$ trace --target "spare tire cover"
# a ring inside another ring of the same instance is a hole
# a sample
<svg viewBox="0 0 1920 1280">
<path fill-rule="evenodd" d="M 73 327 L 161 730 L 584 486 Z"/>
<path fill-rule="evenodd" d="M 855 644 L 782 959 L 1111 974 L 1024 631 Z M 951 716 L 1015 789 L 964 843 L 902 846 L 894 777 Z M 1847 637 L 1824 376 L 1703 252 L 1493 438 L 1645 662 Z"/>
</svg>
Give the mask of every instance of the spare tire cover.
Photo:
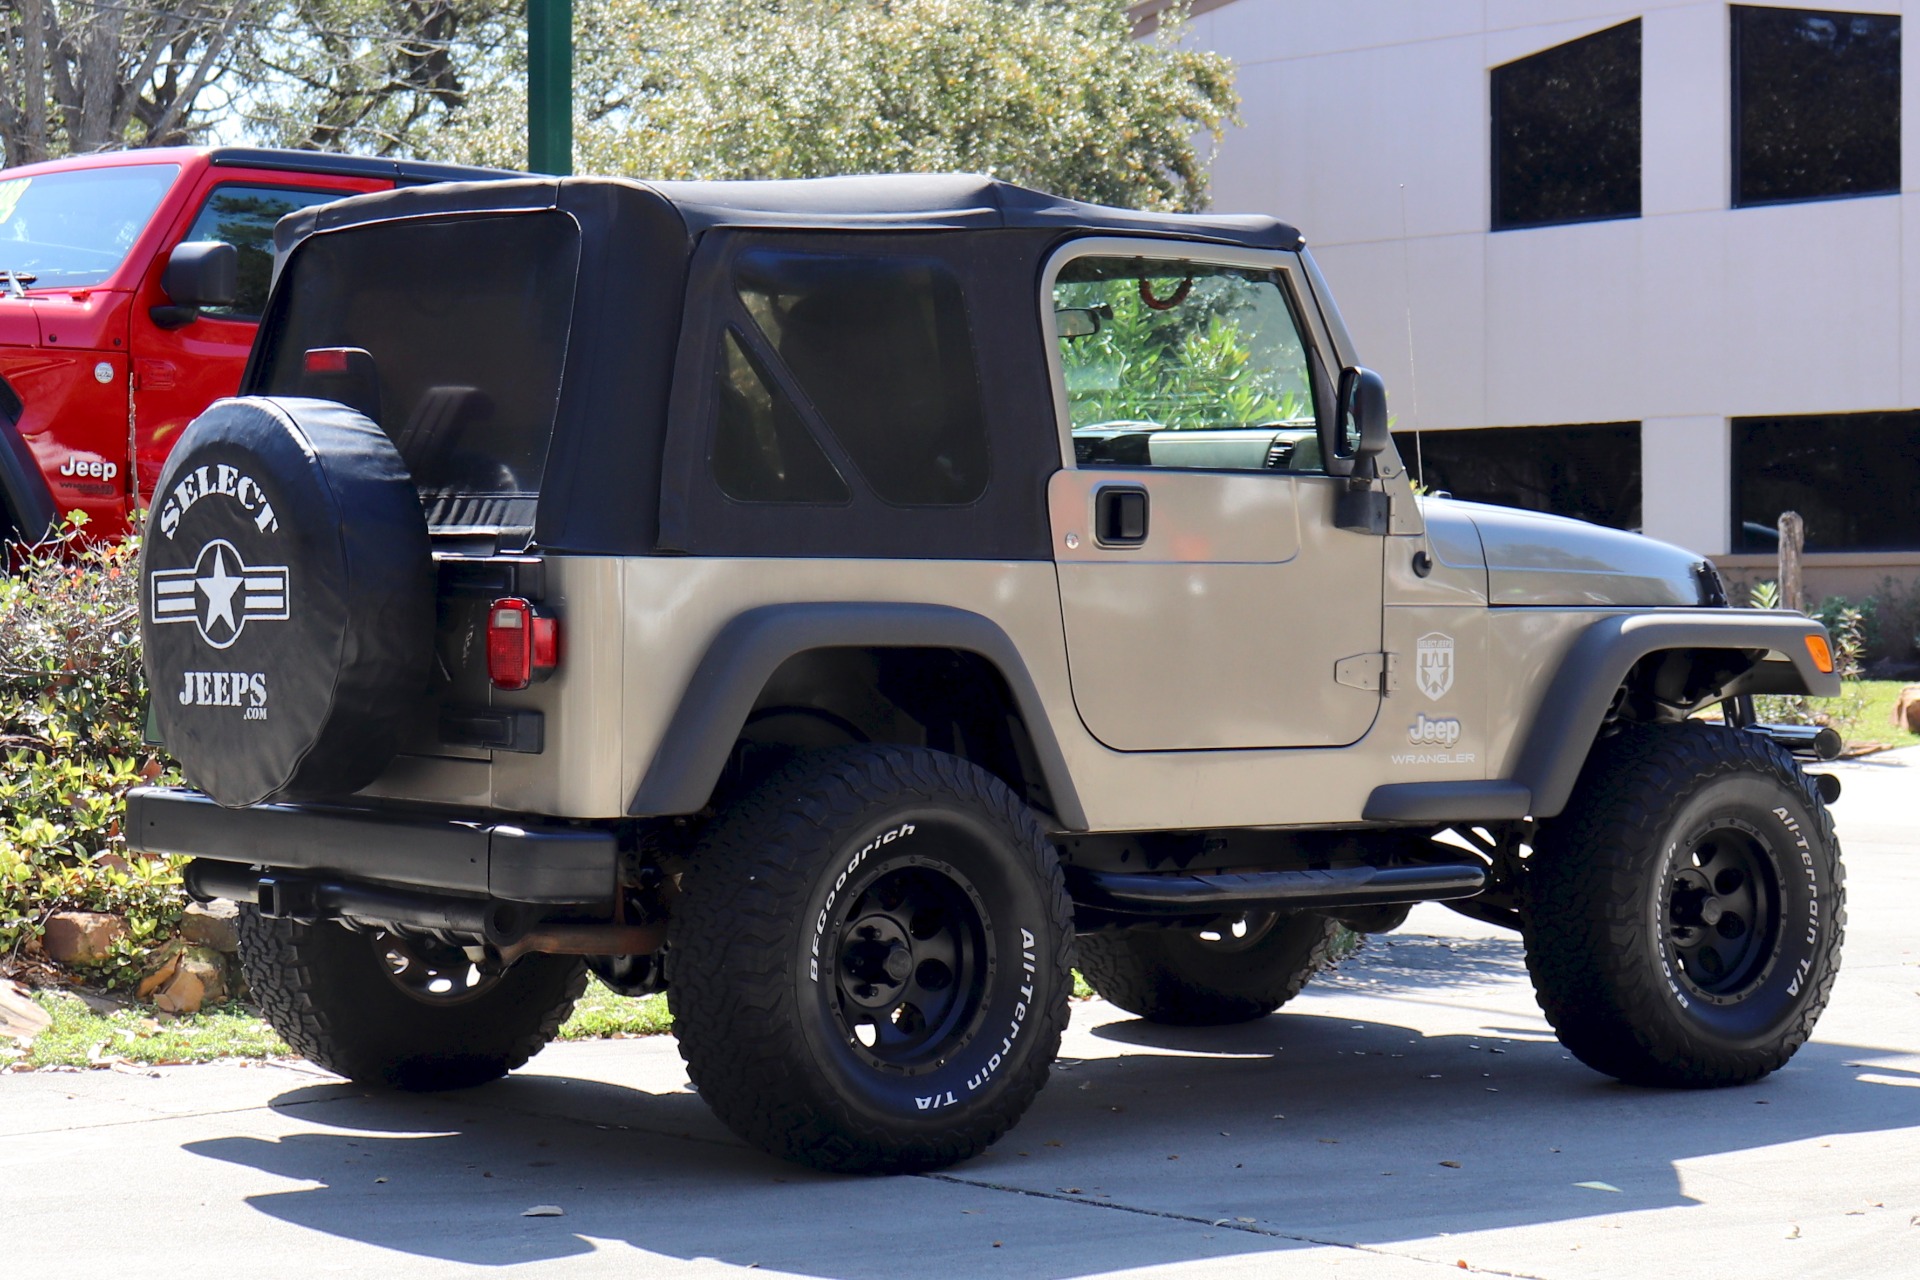
<svg viewBox="0 0 1920 1280">
<path fill-rule="evenodd" d="M 169 459 L 155 492 L 140 560 L 146 671 L 160 736 L 191 782 L 223 806 L 348 794 L 372 781 L 393 757 L 399 728 L 421 708 L 431 669 L 435 605 L 431 553 L 422 506 L 403 459 L 377 424 L 341 404 L 313 399 L 248 397 L 218 401 L 190 424 Z"/>
</svg>

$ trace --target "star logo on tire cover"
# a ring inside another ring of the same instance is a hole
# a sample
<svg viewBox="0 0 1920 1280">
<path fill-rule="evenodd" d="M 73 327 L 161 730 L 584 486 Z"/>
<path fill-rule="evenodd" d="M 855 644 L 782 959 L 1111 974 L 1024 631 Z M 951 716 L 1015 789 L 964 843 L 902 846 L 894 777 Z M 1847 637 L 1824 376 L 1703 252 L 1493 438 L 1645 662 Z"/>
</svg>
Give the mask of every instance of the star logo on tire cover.
<svg viewBox="0 0 1920 1280">
<path fill-rule="evenodd" d="M 205 643 L 222 650 L 234 644 L 248 621 L 286 620 L 289 616 L 289 572 L 286 566 L 248 566 L 232 543 L 218 538 L 204 545 L 193 568 L 155 571 L 152 576 L 151 620 L 156 624 L 193 622 Z"/>
</svg>

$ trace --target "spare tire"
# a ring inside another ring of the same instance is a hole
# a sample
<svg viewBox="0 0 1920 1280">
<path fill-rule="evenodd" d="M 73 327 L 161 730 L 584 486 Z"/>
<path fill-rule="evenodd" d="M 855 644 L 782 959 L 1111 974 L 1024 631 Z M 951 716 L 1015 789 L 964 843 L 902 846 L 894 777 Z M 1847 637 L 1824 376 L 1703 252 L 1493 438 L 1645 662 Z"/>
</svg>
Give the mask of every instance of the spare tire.
<svg viewBox="0 0 1920 1280">
<path fill-rule="evenodd" d="M 337 403 L 312 399 L 249 397 L 218 401 L 190 424 L 169 459 L 156 489 L 141 556 L 142 625 L 146 670 L 160 735 L 192 783 L 224 806 L 345 795 L 371 782 L 393 757 L 400 726 L 422 707 L 431 669 L 435 606 L 431 553 L 422 506 L 406 465 L 386 435 L 368 417 Z"/>
</svg>

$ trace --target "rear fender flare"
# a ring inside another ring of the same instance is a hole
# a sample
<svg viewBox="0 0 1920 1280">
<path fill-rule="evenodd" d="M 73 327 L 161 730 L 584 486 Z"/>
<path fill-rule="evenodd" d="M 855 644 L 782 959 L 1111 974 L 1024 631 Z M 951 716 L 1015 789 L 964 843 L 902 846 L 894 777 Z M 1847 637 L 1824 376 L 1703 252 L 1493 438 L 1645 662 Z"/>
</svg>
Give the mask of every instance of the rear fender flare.
<svg viewBox="0 0 1920 1280">
<path fill-rule="evenodd" d="M 1568 650 L 1536 710 L 1534 722 L 1524 738 L 1513 779 L 1531 790 L 1533 817 L 1554 817 L 1564 809 L 1615 695 L 1636 663 L 1650 655 L 1678 650 L 1759 653 L 1762 658 L 1721 692 L 1726 696 L 1744 693 L 1794 693 L 1820 697 L 1838 696 L 1842 689 L 1838 675 L 1821 672 L 1814 664 L 1805 638 L 1827 635 L 1820 623 L 1797 613 L 1731 610 L 1680 614 L 1629 614 L 1602 619 L 1587 627 Z M 1788 663 L 1764 661 L 1768 652 L 1788 659 Z"/>
<path fill-rule="evenodd" d="M 1031 739 L 1060 824 L 1069 829 L 1086 829 L 1086 818 L 1042 700 L 1017 646 L 998 624 L 979 614 L 954 607 L 924 604 L 808 603 L 761 606 L 739 614 L 723 627 L 706 650 L 628 807 L 634 816 L 693 813 L 707 804 L 759 694 L 783 662 L 799 653 L 823 648 L 946 648 L 976 654 L 991 664 L 1006 682 Z"/>
</svg>

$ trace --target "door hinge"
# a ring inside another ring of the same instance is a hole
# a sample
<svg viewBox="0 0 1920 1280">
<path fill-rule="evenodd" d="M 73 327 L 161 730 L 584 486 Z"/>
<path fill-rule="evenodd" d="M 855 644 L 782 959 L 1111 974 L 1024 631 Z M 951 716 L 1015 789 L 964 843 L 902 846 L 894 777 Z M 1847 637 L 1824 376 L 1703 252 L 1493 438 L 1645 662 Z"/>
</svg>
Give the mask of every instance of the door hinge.
<svg viewBox="0 0 1920 1280">
<path fill-rule="evenodd" d="M 1363 690 L 1393 692 L 1399 688 L 1397 669 L 1397 655 L 1392 653 L 1368 653 L 1340 660 L 1336 664 L 1335 676 L 1338 683 Z"/>
</svg>

